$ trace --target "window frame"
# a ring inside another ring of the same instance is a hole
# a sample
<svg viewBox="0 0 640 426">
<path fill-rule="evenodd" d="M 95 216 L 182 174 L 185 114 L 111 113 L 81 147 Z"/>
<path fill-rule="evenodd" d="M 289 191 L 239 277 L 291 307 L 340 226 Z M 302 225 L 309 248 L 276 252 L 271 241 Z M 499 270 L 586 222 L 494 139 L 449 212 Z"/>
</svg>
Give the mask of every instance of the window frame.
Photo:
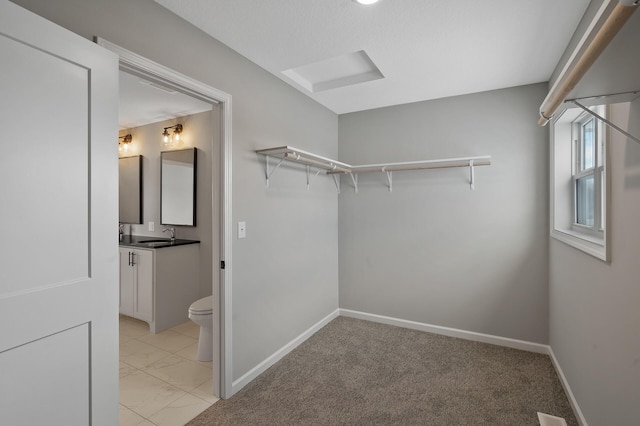
<svg viewBox="0 0 640 426">
<path fill-rule="evenodd" d="M 575 108 L 568 108 L 551 121 L 549 128 L 550 146 L 550 236 L 569 245 L 606 262 L 610 262 L 610 205 L 610 180 L 609 151 L 610 129 L 595 116 Z M 590 175 L 592 172 L 594 176 L 594 186 L 597 179 L 600 187 L 600 196 L 594 196 L 594 227 L 577 224 L 577 179 Z M 578 171 L 580 158 L 576 153 L 576 126 L 589 120 L 593 118 L 596 129 L 596 140 L 594 144 L 594 168 Z M 605 118 L 609 115 L 608 106 L 600 105 L 589 108 Z"/>
<path fill-rule="evenodd" d="M 572 216 L 573 220 L 571 227 L 573 231 L 585 233 L 600 238 L 604 238 L 605 221 L 603 205 L 604 205 L 603 196 L 605 177 L 604 168 L 606 140 L 603 129 L 604 124 L 593 115 L 583 112 L 572 124 L 572 137 L 573 143 L 572 148 L 573 168 L 572 172 L 573 206 Z M 578 181 L 593 175 L 593 203 L 591 207 L 593 211 L 593 225 L 583 224 L 578 221 L 579 215 Z M 584 126 L 590 122 L 593 123 L 593 167 L 583 168 L 585 155 L 584 150 Z M 603 116 L 602 111 L 597 111 Z"/>
</svg>

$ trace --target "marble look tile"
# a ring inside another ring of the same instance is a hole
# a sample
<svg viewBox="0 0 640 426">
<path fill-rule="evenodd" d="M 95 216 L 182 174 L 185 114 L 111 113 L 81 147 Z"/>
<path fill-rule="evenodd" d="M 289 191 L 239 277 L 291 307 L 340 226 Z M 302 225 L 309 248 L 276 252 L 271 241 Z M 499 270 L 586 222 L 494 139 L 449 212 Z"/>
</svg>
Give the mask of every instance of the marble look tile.
<svg viewBox="0 0 640 426">
<path fill-rule="evenodd" d="M 193 344 L 197 339 L 169 330 L 168 330 L 158 334 L 151 334 L 138 338 L 138 340 L 149 344 L 168 352 L 175 353 Z"/>
<path fill-rule="evenodd" d="M 213 394 L 213 382 L 211 378 L 204 383 L 189 393 L 208 402 L 211 404 L 213 404 L 220 400 L 219 398 Z"/>
<path fill-rule="evenodd" d="M 145 322 L 121 315 L 120 318 L 119 325 L 120 335 L 123 336 L 135 338 L 150 334 L 149 325 Z"/>
<path fill-rule="evenodd" d="M 204 362 L 197 360 L 198 343 L 194 343 L 194 344 L 187 347 L 175 353 L 177 355 L 192 361 L 199 363 L 199 364 L 208 368 L 212 368 L 212 361 Z"/>
<path fill-rule="evenodd" d="M 120 347 L 120 360 L 136 368 L 142 368 L 171 355 L 171 353 L 162 350 L 156 347 L 135 339 L 123 343 Z"/>
<path fill-rule="evenodd" d="M 153 415 L 148 419 L 159 426 L 170 426 L 183 425 L 208 408 L 210 404 L 192 395 L 188 394 L 173 402 Z"/>
<path fill-rule="evenodd" d="M 172 331 L 178 332 L 178 333 L 186 335 L 193 338 L 198 339 L 199 337 L 199 333 L 200 327 L 192 321 L 189 321 L 184 323 L 170 329 Z"/>
<path fill-rule="evenodd" d="M 134 337 L 128 336 L 124 334 L 120 333 L 119 336 L 119 343 L 120 345 L 130 340 L 134 339 Z"/>
<path fill-rule="evenodd" d="M 185 391 L 189 392 L 201 385 L 206 381 L 212 378 L 212 369 L 200 365 L 196 362 L 191 361 L 178 356 L 171 356 L 160 360 L 151 364 L 143 370 L 145 372 Z"/>
<path fill-rule="evenodd" d="M 137 414 L 121 404 L 119 406 L 119 426 L 137 426 L 146 421 L 143 417 Z"/>
<path fill-rule="evenodd" d="M 144 417 L 148 418 L 170 404 L 186 394 L 185 392 L 141 371 L 138 371 L 122 378 L 120 381 L 120 403 L 127 408 Z"/>
<path fill-rule="evenodd" d="M 197 361 L 197 353 L 198 343 L 195 343 L 175 353 L 175 355 L 194 361 Z"/>
<path fill-rule="evenodd" d="M 124 362 L 120 361 L 119 366 L 119 377 L 121 378 L 133 373 L 138 370 L 136 368 Z"/>
</svg>

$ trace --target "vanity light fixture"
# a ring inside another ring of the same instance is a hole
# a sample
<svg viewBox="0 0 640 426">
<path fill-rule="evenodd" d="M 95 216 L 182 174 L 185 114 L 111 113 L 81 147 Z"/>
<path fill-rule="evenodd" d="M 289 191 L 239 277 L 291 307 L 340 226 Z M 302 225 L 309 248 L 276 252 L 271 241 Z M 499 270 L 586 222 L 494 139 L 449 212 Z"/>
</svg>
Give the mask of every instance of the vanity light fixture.
<svg viewBox="0 0 640 426">
<path fill-rule="evenodd" d="M 182 132 L 183 128 L 182 124 L 178 124 L 173 126 L 165 127 L 162 134 L 163 142 L 166 145 L 176 142 L 176 143 L 180 141 L 180 136 Z M 169 133 L 168 129 L 173 129 L 173 136 Z"/>
<path fill-rule="evenodd" d="M 363 5 L 371 5 L 378 2 L 380 0 L 353 0 L 356 2 Z"/>
<path fill-rule="evenodd" d="M 132 143 L 132 136 L 131 134 L 127 134 L 123 136 L 118 137 L 118 151 L 121 152 L 127 152 L 131 143 Z M 119 140 L 122 139 L 122 141 Z"/>
</svg>

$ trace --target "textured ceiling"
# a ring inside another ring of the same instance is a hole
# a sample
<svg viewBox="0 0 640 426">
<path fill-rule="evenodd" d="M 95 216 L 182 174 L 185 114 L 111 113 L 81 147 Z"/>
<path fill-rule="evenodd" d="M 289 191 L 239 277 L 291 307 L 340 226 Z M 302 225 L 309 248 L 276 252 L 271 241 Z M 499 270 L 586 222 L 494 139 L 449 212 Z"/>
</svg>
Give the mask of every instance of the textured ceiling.
<svg viewBox="0 0 640 426">
<path fill-rule="evenodd" d="M 363 6 L 348 0 L 154 0 L 338 114 L 392 105 L 548 81 L 590 0 L 383 0 L 373 6 Z M 361 50 L 365 52 L 385 77 L 314 93 L 282 72 Z"/>
</svg>

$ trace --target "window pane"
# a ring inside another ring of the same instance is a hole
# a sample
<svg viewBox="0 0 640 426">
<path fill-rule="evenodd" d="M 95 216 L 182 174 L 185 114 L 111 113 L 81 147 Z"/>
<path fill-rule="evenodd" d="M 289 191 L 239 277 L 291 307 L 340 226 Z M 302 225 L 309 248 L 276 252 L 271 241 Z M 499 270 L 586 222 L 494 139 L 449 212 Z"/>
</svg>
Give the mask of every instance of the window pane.
<svg viewBox="0 0 640 426">
<path fill-rule="evenodd" d="M 582 125 L 581 152 L 581 171 L 594 167 L 595 159 L 594 151 L 595 145 L 595 121 L 596 120 L 592 119 Z"/>
<path fill-rule="evenodd" d="M 584 177 L 583 177 L 576 180 L 576 223 L 587 226 L 594 226 L 594 175 L 589 175 Z"/>
</svg>

